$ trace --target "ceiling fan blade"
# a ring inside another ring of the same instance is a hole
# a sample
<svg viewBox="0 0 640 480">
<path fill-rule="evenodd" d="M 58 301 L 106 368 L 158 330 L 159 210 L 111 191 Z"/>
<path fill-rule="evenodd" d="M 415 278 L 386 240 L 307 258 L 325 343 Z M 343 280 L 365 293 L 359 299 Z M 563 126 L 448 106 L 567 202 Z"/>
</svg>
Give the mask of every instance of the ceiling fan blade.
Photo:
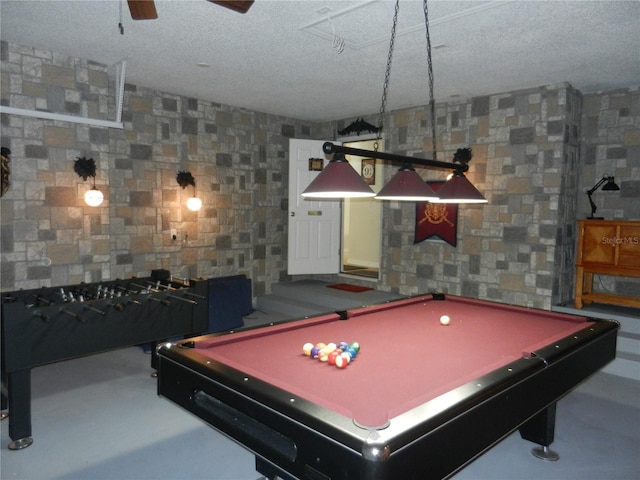
<svg viewBox="0 0 640 480">
<path fill-rule="evenodd" d="M 135 20 L 140 20 L 157 19 L 158 17 L 155 5 L 154 0 L 127 0 L 129 7 L 132 19 Z"/>
<path fill-rule="evenodd" d="M 211 2 L 230 9 L 240 13 L 246 13 L 255 1 L 253 0 L 207 0 Z"/>
</svg>

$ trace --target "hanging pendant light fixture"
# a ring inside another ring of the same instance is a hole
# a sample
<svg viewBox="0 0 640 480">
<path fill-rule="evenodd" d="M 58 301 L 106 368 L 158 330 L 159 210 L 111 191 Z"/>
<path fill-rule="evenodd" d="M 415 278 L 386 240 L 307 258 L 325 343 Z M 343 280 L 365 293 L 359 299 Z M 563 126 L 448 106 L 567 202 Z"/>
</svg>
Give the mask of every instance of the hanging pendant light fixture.
<svg viewBox="0 0 640 480">
<path fill-rule="evenodd" d="M 398 172 L 378 193 L 375 198 L 379 200 L 419 201 L 436 201 L 440 196 L 432 190 L 427 183 L 422 180 L 410 163 L 405 163 Z"/>
<path fill-rule="evenodd" d="M 343 153 L 336 153 L 334 157 L 300 195 L 306 197 L 332 199 L 339 198 L 363 198 L 376 196 L 374 191 L 366 184 L 362 178 L 353 168 L 346 159 Z"/>
<path fill-rule="evenodd" d="M 477 189 L 464 177 L 464 172 L 468 171 L 468 162 L 470 158 L 470 149 L 462 149 L 469 152 L 467 162 L 453 163 L 437 161 L 436 140 L 436 124 L 433 71 L 427 0 L 423 0 L 423 8 L 425 20 L 429 87 L 429 108 L 430 112 L 433 159 L 424 159 L 379 152 L 376 145 L 375 150 L 366 150 L 343 146 L 328 142 L 323 145 L 323 151 L 327 154 L 335 154 L 334 158 L 301 195 L 305 197 L 330 198 L 343 198 L 375 196 L 376 200 L 423 201 L 450 203 L 486 203 L 487 201 Z M 376 196 L 345 159 L 344 154 L 354 155 L 379 159 L 402 164 L 400 170 L 380 191 Z M 450 186 L 444 185 L 436 193 L 421 179 L 412 165 L 448 169 L 454 172 Z M 381 139 L 394 46 L 398 12 L 400 1 L 396 0 L 381 104 L 377 129 L 378 134 L 377 141 Z M 458 161 L 454 156 L 454 162 Z"/>
<path fill-rule="evenodd" d="M 397 173 L 378 193 L 375 198 L 379 200 L 412 201 L 432 201 L 440 197 L 424 182 L 412 166 L 412 161 L 405 160 Z M 399 7 L 399 0 L 397 0 L 395 7 L 386 68 L 380 109 L 378 123 L 378 141 L 380 141 L 383 128 L 384 113 L 385 113 L 394 47 Z"/>
<path fill-rule="evenodd" d="M 440 198 L 433 203 L 488 203 L 484 197 L 468 179 L 464 175 L 463 170 L 456 170 L 438 190 Z M 468 167 L 468 164 L 472 157 L 472 150 L 469 148 L 462 148 L 457 150 L 452 161 Z"/>
<path fill-rule="evenodd" d="M 438 191 L 438 194 L 440 198 L 433 201 L 435 203 L 486 203 L 488 202 L 484 197 L 463 174 L 464 173 L 456 171 L 451 178 L 442 185 Z"/>
</svg>

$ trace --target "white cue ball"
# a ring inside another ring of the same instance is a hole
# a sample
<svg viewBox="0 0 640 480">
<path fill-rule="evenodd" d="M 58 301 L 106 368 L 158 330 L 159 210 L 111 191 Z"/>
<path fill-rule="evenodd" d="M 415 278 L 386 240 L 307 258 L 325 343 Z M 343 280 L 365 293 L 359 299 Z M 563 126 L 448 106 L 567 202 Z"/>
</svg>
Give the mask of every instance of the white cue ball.
<svg viewBox="0 0 640 480">
<path fill-rule="evenodd" d="M 443 325 L 449 325 L 450 321 L 450 317 L 447 315 L 442 315 L 440 318 L 440 323 Z"/>
</svg>

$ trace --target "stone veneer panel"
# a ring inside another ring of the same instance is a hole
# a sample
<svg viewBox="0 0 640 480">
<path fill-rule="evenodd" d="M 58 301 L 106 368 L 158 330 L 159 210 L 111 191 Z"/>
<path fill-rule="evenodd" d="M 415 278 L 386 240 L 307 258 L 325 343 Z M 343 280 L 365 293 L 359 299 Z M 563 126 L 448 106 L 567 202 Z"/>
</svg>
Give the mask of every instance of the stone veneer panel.
<svg viewBox="0 0 640 480">
<path fill-rule="evenodd" d="M 85 125 L 2 115 L 2 145 L 12 149 L 12 187 L 2 200 L 2 289 L 32 288 L 45 284 L 57 285 L 149 274 L 151 269 L 166 268 L 178 277 L 209 276 L 245 273 L 253 280 L 254 296 L 267 292 L 272 284 L 286 277 L 288 138 L 309 138 L 315 129 L 314 124 L 127 85 L 125 89 L 123 118 L 124 130 L 89 127 Z M 113 92 L 105 66 L 2 42 L 2 104 L 23 108 L 37 108 L 105 119 L 114 117 Z M 92 181 L 84 182 L 73 171 L 73 161 L 81 155 L 97 160 L 96 186 L 105 193 L 105 201 L 98 209 L 85 206 L 82 198 Z M 182 190 L 174 179 L 179 170 L 191 171 L 197 182 L 197 195 L 204 201 L 202 210 L 194 213 L 186 209 L 186 201 L 193 193 L 191 187 Z M 170 239 L 170 229 L 177 229 L 178 239 Z"/>
<path fill-rule="evenodd" d="M 575 227 L 582 96 L 566 83 L 550 86 L 456 101 L 436 106 L 438 159 L 451 160 L 457 148 L 471 147 L 474 155 L 467 176 L 490 201 L 487 205 L 459 205 L 458 244 L 455 248 L 441 241 L 425 241 L 414 245 L 415 206 L 400 202 L 385 203 L 383 218 L 383 233 L 382 287 L 406 294 L 415 294 L 435 290 L 539 308 L 545 308 L 572 297 L 572 282 L 575 241 Z M 384 150 L 407 155 L 423 156 L 432 149 L 427 107 L 417 107 L 387 114 Z M 426 170 L 421 175 L 427 180 L 441 180 L 445 172 Z M 395 167 L 385 167 L 389 177 Z M 340 121 L 333 129 L 342 128 Z"/>
</svg>

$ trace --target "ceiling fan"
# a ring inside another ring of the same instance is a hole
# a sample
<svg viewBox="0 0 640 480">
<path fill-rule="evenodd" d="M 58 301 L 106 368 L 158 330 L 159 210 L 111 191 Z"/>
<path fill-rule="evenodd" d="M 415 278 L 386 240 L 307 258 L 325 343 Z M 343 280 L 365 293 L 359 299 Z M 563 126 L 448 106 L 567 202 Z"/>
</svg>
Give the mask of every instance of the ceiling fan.
<svg viewBox="0 0 640 480">
<path fill-rule="evenodd" d="M 132 18 L 135 20 L 141 20 L 154 19 L 158 18 L 154 0 L 127 0 Z M 253 0 L 207 0 L 211 2 L 240 13 L 246 13 L 255 1 Z"/>
</svg>

